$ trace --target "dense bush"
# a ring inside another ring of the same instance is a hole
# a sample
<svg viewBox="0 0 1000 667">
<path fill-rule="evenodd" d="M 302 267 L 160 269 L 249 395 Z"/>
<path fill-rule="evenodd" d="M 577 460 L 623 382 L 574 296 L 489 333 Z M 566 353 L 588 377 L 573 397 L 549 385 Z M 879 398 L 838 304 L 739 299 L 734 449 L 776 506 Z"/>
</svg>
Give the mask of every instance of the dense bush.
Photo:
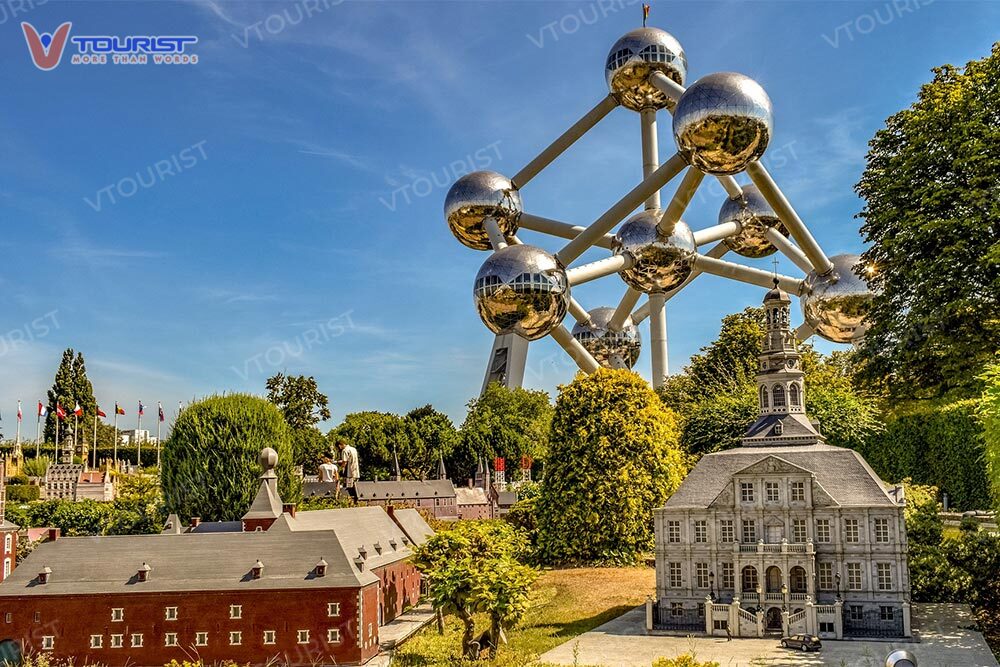
<svg viewBox="0 0 1000 667">
<path fill-rule="evenodd" d="M 883 479 L 896 480 L 909 476 L 916 484 L 933 484 L 949 495 L 949 507 L 960 510 L 985 509 L 992 505 L 984 463 L 985 445 L 983 425 L 977 414 L 978 400 L 969 399 L 945 404 L 930 402 L 900 407 L 887 418 L 884 430 L 874 435 L 861 450 L 868 462 Z"/>
<path fill-rule="evenodd" d="M 996 509 L 1000 514 L 1000 361 L 989 366 L 980 378 L 984 384 L 984 391 L 979 407 L 979 415 L 984 428 L 985 451 L 988 475 L 990 479 L 992 495 Z"/>
<path fill-rule="evenodd" d="M 688 467 L 678 444 L 677 419 L 642 378 L 629 371 L 601 369 L 561 387 L 552 424 L 550 448 L 538 504 L 538 557 L 546 563 L 635 563 L 652 545 L 652 514 L 680 484 Z"/>
<path fill-rule="evenodd" d="M 279 491 L 285 502 L 297 502 L 301 494 L 301 481 L 293 475 L 291 439 L 289 429 L 280 410 L 265 399 L 243 394 L 210 397 L 190 405 L 178 416 L 170 437 L 163 445 L 162 474 L 163 495 L 167 510 L 183 517 L 198 516 L 207 521 L 236 520 L 246 513 L 258 489 L 260 473 L 259 456 L 264 447 L 273 448 L 278 454 L 277 474 Z"/>
<path fill-rule="evenodd" d="M 36 485 L 20 484 L 6 486 L 6 498 L 9 503 L 28 502 L 38 500 L 40 496 L 40 487 Z"/>
</svg>

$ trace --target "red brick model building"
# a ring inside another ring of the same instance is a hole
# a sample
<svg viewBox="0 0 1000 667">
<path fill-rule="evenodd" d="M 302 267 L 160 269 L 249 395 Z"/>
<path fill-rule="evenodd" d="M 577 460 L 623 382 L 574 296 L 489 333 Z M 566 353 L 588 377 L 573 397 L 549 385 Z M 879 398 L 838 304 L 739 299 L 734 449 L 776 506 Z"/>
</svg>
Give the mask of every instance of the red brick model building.
<svg viewBox="0 0 1000 667">
<path fill-rule="evenodd" d="M 16 566 L 16 557 L 19 526 L 6 520 L 5 511 L 5 465 L 0 462 L 0 539 L 2 539 L 2 550 L 0 572 L 0 582 L 7 578 Z"/>
<path fill-rule="evenodd" d="M 172 515 L 162 535 L 62 538 L 40 545 L 6 583 L 0 584 L 0 651 L 16 648 L 23 653 L 44 653 L 55 659 L 74 659 L 77 664 L 156 666 L 172 661 L 198 658 L 208 665 L 223 660 L 254 664 L 323 665 L 363 663 L 378 653 L 379 627 L 419 600 L 421 575 L 408 561 L 413 543 L 422 543 L 433 532 L 414 509 L 388 513 L 378 506 L 303 512 L 282 504 L 274 483 L 275 454 L 267 450 L 261 455 L 265 470 L 255 503 L 240 522 L 194 522 L 186 528 Z"/>
</svg>

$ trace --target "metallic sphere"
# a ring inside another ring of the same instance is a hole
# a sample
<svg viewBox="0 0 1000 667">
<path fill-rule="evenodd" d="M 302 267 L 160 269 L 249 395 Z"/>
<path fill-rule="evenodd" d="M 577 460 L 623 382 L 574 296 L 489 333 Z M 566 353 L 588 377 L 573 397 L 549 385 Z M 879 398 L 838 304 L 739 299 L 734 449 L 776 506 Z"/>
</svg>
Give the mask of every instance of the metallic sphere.
<svg viewBox="0 0 1000 667">
<path fill-rule="evenodd" d="M 265 447 L 261 452 L 259 456 L 259 463 L 262 469 L 266 471 L 272 470 L 277 466 L 278 460 L 278 454 L 273 448 Z"/>
<path fill-rule="evenodd" d="M 479 250 L 488 250 L 492 248 L 483 221 L 487 216 L 495 219 L 501 232 L 507 237 L 517 233 L 519 218 L 522 212 L 522 204 L 520 194 L 509 178 L 492 171 L 478 171 L 463 176 L 454 183 L 447 194 L 444 207 L 445 217 L 452 232 L 459 241 L 468 247 Z"/>
<path fill-rule="evenodd" d="M 602 366 L 608 368 L 632 368 L 638 359 L 641 348 L 641 341 L 638 328 L 628 318 L 620 331 L 614 331 L 609 328 L 609 324 L 615 312 L 615 308 L 601 307 L 589 311 L 590 321 L 586 323 L 577 323 L 572 330 L 572 335 L 594 358 Z"/>
<path fill-rule="evenodd" d="M 775 227 L 785 237 L 790 236 L 788 231 L 754 184 L 742 185 L 743 200 L 727 199 L 720 210 L 718 221 L 720 225 L 732 222 L 740 223 L 741 231 L 736 235 L 722 239 L 729 249 L 744 257 L 753 258 L 762 258 L 772 254 L 777 250 L 764 234 L 768 228 Z"/>
<path fill-rule="evenodd" d="M 679 100 L 673 116 L 673 132 L 678 149 L 691 165 L 709 174 L 718 175 L 731 175 L 744 170 L 747 165 L 763 155 L 773 132 L 772 106 L 769 97 L 758 83 L 742 74 L 726 72 L 705 76 L 689 87 Z"/>
<path fill-rule="evenodd" d="M 497 334 L 515 333 L 530 341 L 542 338 L 563 320 L 567 312 L 570 293 L 566 272 L 554 256 L 539 248 L 527 245 L 512 245 L 495 252 L 484 262 L 476 277 L 473 292 L 474 300 L 481 319 L 490 330 Z"/>
<path fill-rule="evenodd" d="M 681 44 L 670 34 L 660 29 L 644 27 L 628 32 L 613 45 L 606 61 L 606 77 L 610 91 L 624 107 L 634 110 L 673 108 L 674 101 L 648 82 L 648 76 L 658 70 L 677 83 L 683 86 L 687 72 L 687 61 Z"/>
<path fill-rule="evenodd" d="M 663 212 L 659 209 L 648 209 L 631 217 L 622 225 L 617 233 L 615 254 L 627 254 L 633 259 L 632 267 L 618 272 L 627 285 L 644 293 L 670 290 L 682 284 L 691 273 L 696 253 L 696 246 L 693 233 L 684 222 L 678 220 L 670 234 L 661 233 L 656 225 Z"/>
<path fill-rule="evenodd" d="M 845 254 L 830 257 L 835 269 L 827 276 L 818 276 L 814 270 L 805 279 L 805 292 L 801 299 L 802 310 L 805 320 L 822 338 L 837 343 L 849 343 L 862 338 L 867 328 L 864 322 L 873 294 L 866 281 L 857 275 L 853 267 L 861 261 L 858 255 Z"/>
<path fill-rule="evenodd" d="M 917 661 L 915 656 L 909 651 L 901 649 L 891 652 L 886 660 L 886 667 L 917 667 Z"/>
</svg>

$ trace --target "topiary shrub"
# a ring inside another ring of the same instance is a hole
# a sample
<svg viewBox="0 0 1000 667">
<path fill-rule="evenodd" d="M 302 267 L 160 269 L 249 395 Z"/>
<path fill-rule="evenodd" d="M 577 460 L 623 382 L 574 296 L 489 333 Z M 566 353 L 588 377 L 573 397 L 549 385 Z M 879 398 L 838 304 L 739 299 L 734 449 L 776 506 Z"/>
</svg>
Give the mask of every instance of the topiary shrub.
<svg viewBox="0 0 1000 667">
<path fill-rule="evenodd" d="M 687 471 L 686 460 L 679 447 L 677 419 L 644 380 L 630 371 L 601 369 L 591 375 L 578 377 L 571 384 L 561 386 L 552 424 L 550 448 L 537 509 L 538 531 L 537 556 L 544 562 L 556 564 L 568 563 L 621 564 L 634 563 L 653 545 L 652 514 L 680 484 Z"/>
<path fill-rule="evenodd" d="M 199 516 L 206 521 L 236 520 L 246 513 L 258 489 L 261 470 L 258 459 L 263 448 L 271 446 L 278 454 L 277 470 L 279 493 L 286 502 L 297 502 L 301 495 L 301 481 L 293 475 L 291 435 L 280 410 L 265 399 L 245 394 L 234 394 L 208 398 L 192 404 L 181 412 L 162 450 L 162 491 L 167 511 L 183 517 Z"/>
</svg>

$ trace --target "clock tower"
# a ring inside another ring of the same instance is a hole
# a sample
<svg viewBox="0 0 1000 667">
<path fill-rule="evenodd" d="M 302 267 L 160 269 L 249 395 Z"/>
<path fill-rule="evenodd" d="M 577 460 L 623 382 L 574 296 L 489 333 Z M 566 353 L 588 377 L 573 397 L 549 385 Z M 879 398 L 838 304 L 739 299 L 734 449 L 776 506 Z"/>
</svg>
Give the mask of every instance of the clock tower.
<svg viewBox="0 0 1000 667">
<path fill-rule="evenodd" d="M 775 287 L 766 294 L 763 303 L 765 314 L 766 331 L 762 350 L 760 355 L 757 379 L 757 394 L 760 417 L 748 431 L 742 441 L 745 446 L 800 444 L 813 444 L 824 440 L 806 417 L 804 375 L 795 337 L 790 325 L 790 310 L 791 300 L 786 292 L 778 288 L 776 280 Z"/>
</svg>

